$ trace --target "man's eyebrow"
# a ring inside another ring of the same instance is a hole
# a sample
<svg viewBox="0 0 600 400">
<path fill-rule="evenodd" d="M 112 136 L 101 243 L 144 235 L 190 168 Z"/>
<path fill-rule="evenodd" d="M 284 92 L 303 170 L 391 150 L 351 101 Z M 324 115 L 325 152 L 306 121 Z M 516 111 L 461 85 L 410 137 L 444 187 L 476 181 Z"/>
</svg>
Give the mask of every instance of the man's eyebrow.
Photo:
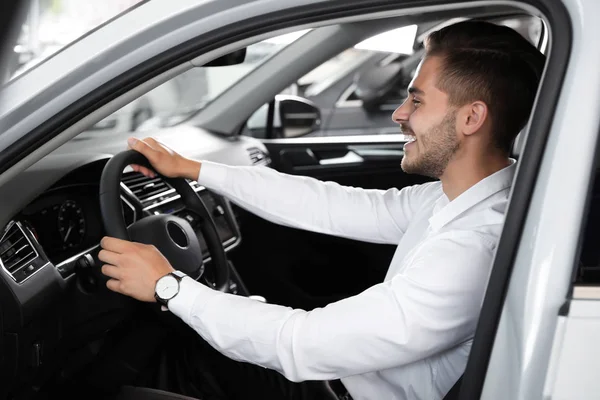
<svg viewBox="0 0 600 400">
<path fill-rule="evenodd" d="M 410 86 L 407 91 L 408 91 L 409 94 L 415 94 L 423 96 L 426 93 L 420 89 L 416 87 L 412 86 Z"/>
</svg>

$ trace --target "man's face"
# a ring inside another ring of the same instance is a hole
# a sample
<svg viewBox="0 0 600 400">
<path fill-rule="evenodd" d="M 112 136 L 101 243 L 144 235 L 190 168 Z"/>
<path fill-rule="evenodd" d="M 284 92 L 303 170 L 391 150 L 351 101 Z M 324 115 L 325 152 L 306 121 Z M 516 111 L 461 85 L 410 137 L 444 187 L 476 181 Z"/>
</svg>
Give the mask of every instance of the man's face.
<svg viewBox="0 0 600 400">
<path fill-rule="evenodd" d="M 441 63 L 439 57 L 428 57 L 421 62 L 409 87 L 409 95 L 405 101 L 392 115 L 393 120 L 401 125 L 401 129 L 404 134 L 411 136 L 414 140 L 406 144 L 404 148 L 405 153 L 401 165 L 403 170 L 408 173 L 414 173 L 436 178 L 440 178 L 459 146 L 456 129 L 456 110 L 449 107 L 447 94 L 437 89 L 435 85 Z"/>
</svg>

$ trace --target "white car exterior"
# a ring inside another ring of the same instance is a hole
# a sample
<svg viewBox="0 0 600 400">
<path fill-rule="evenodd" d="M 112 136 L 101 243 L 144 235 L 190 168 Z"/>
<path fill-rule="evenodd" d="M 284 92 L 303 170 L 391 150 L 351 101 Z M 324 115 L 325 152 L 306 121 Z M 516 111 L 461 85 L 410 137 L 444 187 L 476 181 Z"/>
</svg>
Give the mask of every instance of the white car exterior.
<svg viewBox="0 0 600 400">
<path fill-rule="evenodd" d="M 98 122 L 137 97 L 178 73 L 235 49 L 274 35 L 317 26 L 386 16 L 497 5 L 516 6 L 544 17 L 549 27 L 547 46 L 549 61 L 542 87 L 518 170 L 507 221 L 494 267 L 509 265 L 513 268 L 505 298 L 499 295 L 503 290 L 488 290 L 488 296 L 498 296 L 503 305 L 499 326 L 489 338 L 493 343 L 493 350 L 485 376 L 481 398 L 489 400 L 598 399 L 600 391 L 600 380 L 596 377 L 600 364 L 600 288 L 572 288 L 571 282 L 594 159 L 600 121 L 600 75 L 597 70 L 600 60 L 600 26 L 595 19 L 600 13 L 600 4 L 595 0 L 533 1 L 481 1 L 424 5 L 417 2 L 374 2 L 381 8 L 369 8 L 370 4 L 347 3 L 343 14 L 339 3 L 322 0 L 230 0 L 208 1 L 186 0 L 152 0 L 76 43 L 7 86 L 0 99 L 0 154 L 43 126 L 60 120 L 56 116 L 110 86 L 117 78 L 126 83 L 128 76 L 139 78 L 138 87 L 100 106 L 89 105 L 80 119 L 64 126 L 57 125 L 55 133 L 26 156 L 3 166 L 0 187 L 5 183 L 92 124 Z M 243 82 L 221 99 L 211 104 L 194 121 L 198 126 L 231 133 L 240 122 L 234 114 L 248 115 L 271 97 L 272 93 L 254 95 L 252 104 L 242 102 L 239 95 L 255 89 L 247 82 Z M 173 49 L 192 41 L 205 42 L 197 57 L 182 64 L 173 63 L 158 75 L 147 71 L 149 79 L 145 81 L 137 73 L 155 57 L 165 57 Z M 338 5 L 338 13 L 314 15 L 310 9 Z M 544 97 L 553 85 L 560 85 L 557 98 Z M 471 358 L 480 356 L 477 337 Z M 570 29 L 552 26 L 568 20 Z M 238 25 L 246 30 L 237 33 L 230 27 Z M 472 371 L 468 366 L 464 381 L 469 381 Z M 283 21 L 289 21 L 273 27 L 269 21 Z M 262 21 L 262 30 L 254 23 L 255 19 Z M 484 316 L 491 298 L 484 304 Z M 521 232 L 520 215 L 525 219 Z M 307 19 L 298 20 L 298 15 L 305 15 Z M 226 113 L 230 106 L 236 113 Z M 560 71 L 566 66 L 564 78 Z M 218 41 L 219 46 L 207 46 Z M 549 106 L 556 99 L 556 107 Z"/>
</svg>

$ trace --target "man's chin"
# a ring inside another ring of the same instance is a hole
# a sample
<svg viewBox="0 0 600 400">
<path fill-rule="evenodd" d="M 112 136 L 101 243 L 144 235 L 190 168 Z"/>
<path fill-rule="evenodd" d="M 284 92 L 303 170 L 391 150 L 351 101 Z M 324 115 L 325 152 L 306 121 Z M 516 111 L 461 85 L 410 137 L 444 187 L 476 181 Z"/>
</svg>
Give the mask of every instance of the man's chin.
<svg viewBox="0 0 600 400">
<path fill-rule="evenodd" d="M 407 159 L 406 155 L 402 160 L 401 165 L 402 171 L 408 174 L 412 174 L 417 173 L 419 173 L 414 170 L 416 169 L 414 164 L 407 160 Z"/>
<path fill-rule="evenodd" d="M 421 175 L 433 178 L 438 178 L 427 171 L 427 167 L 417 162 L 410 162 L 405 157 L 401 163 L 401 167 L 404 173 L 409 174 L 414 174 Z"/>
</svg>

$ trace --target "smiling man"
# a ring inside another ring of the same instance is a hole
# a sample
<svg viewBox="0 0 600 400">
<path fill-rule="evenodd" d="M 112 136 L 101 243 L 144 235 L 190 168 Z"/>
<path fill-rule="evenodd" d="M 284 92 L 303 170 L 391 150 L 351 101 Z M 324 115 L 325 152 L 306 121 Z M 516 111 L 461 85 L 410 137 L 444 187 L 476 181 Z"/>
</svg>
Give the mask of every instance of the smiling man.
<svg viewBox="0 0 600 400">
<path fill-rule="evenodd" d="M 130 140 L 130 147 L 144 154 L 159 174 L 193 179 L 270 221 L 298 228 L 365 241 L 398 245 L 384 281 L 360 294 L 309 312 L 263 303 L 246 298 L 217 292 L 187 277 L 172 276 L 173 267 L 154 247 L 104 237 L 100 256 L 110 289 L 144 301 L 155 301 L 155 295 L 216 350 L 234 360 L 250 363 L 229 378 L 235 388 L 222 388 L 222 398 L 319 398 L 319 394 L 303 381 L 340 379 L 354 399 L 442 399 L 464 371 L 501 229 L 515 167 L 509 155 L 513 141 L 529 117 L 544 63 L 543 55 L 512 29 L 481 22 L 462 22 L 434 33 L 427 39 L 425 55 L 408 90 L 408 98 L 392 115 L 404 133 L 414 138 L 405 147 L 403 170 L 440 179 L 432 183 L 384 191 L 345 187 L 308 178 L 284 175 L 265 167 L 233 167 L 187 159 L 153 139 Z M 135 169 L 151 177 L 155 172 L 135 165 Z M 173 291 L 166 296 L 168 283 L 177 281 Z M 228 375 L 235 369 L 230 365 L 219 372 Z M 207 358 L 219 356 L 207 351 Z"/>
</svg>

